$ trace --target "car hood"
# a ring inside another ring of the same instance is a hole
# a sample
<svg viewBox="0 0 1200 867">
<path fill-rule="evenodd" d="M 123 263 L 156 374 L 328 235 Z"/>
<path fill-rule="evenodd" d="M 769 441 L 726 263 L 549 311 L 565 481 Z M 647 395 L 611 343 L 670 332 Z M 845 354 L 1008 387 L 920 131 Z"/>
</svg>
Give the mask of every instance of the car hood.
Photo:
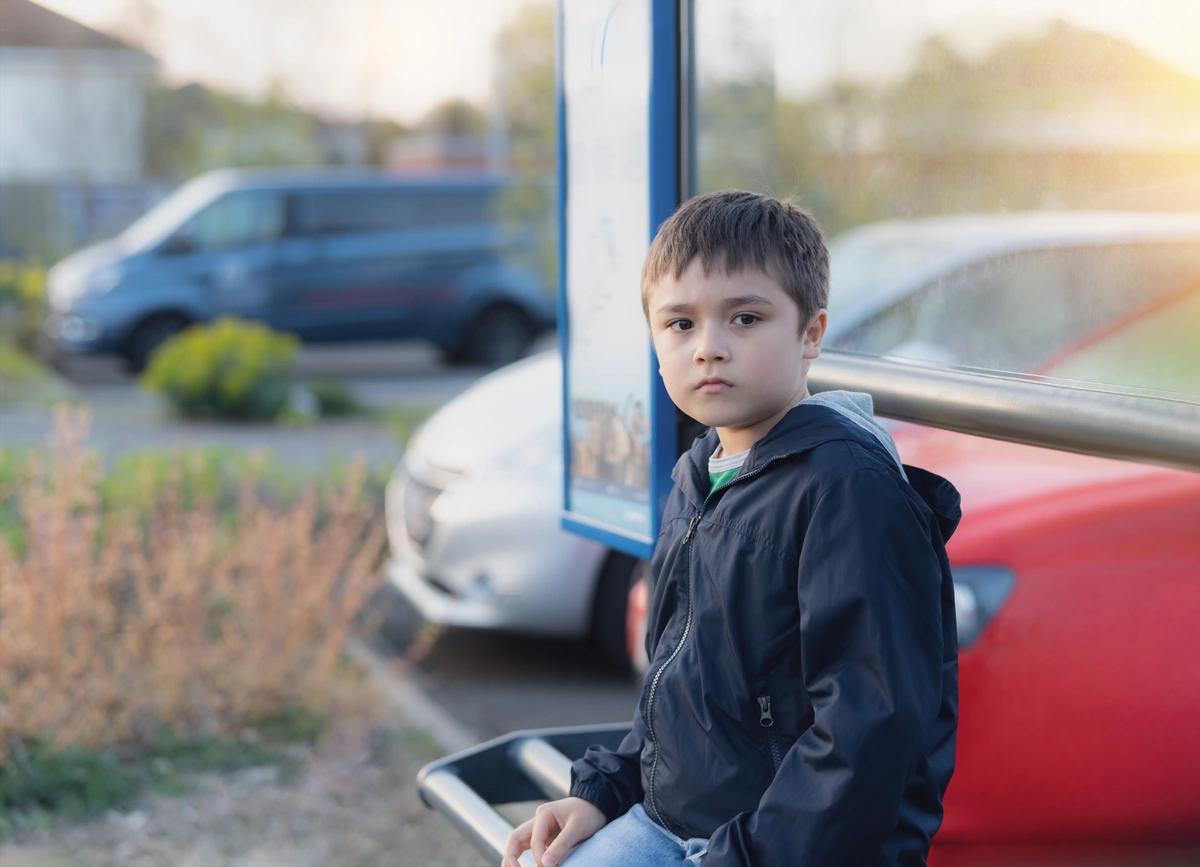
<svg viewBox="0 0 1200 867">
<path fill-rule="evenodd" d="M 116 265 L 126 258 L 126 252 L 115 240 L 107 240 L 81 249 L 61 260 L 47 272 L 47 297 L 52 306 L 60 308 L 81 295 L 85 290 L 88 277 L 100 269 Z"/>
<path fill-rule="evenodd" d="M 409 444 L 409 452 L 426 465 L 454 473 L 469 473 L 483 465 L 549 439 L 556 443 L 561 425 L 561 364 L 556 350 L 537 354 L 489 374 L 435 412 L 418 430 Z"/>
</svg>

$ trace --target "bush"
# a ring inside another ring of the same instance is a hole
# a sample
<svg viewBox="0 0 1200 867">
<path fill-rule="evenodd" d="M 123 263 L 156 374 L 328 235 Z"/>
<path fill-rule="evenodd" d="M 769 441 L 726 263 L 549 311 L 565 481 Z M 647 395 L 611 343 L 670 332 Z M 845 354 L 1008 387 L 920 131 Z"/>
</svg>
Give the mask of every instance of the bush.
<svg viewBox="0 0 1200 867">
<path fill-rule="evenodd" d="M 289 389 L 298 342 L 293 336 L 278 333 L 260 325 L 223 318 L 210 325 L 192 325 L 158 349 L 141 380 L 147 388 L 163 395 L 180 415 L 190 418 L 216 418 L 240 420 L 273 420 L 287 410 Z"/>
<path fill-rule="evenodd" d="M 0 341 L 10 341 L 26 349 L 33 349 L 41 327 L 46 287 L 46 273 L 44 268 L 37 263 L 0 260 Z"/>
<path fill-rule="evenodd" d="M 315 402 L 318 416 L 322 418 L 338 418 L 362 414 L 365 410 L 352 391 L 340 382 L 332 380 L 319 380 L 309 383 L 307 387 Z"/>
<path fill-rule="evenodd" d="M 61 410 L 52 446 L 0 462 L 0 514 L 10 526 L 0 536 L 0 767 L 35 749 L 48 756 L 77 747 L 93 752 L 151 750 L 167 731 L 176 737 L 231 736 L 269 724 L 296 730 L 363 700 L 361 676 L 345 661 L 345 644 L 355 615 L 376 586 L 385 528 L 374 496 L 364 495 L 365 465 L 355 461 L 336 487 L 303 486 L 293 497 L 274 497 L 261 486 L 262 473 L 249 465 L 234 482 L 204 463 L 141 461 L 131 483 L 106 489 L 97 458 L 83 447 L 87 416 Z"/>
</svg>

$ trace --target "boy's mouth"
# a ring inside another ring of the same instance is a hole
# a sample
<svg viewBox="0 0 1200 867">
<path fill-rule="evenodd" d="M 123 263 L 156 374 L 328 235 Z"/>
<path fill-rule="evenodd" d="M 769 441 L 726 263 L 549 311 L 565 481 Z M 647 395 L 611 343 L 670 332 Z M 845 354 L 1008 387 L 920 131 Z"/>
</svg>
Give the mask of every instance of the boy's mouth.
<svg viewBox="0 0 1200 867">
<path fill-rule="evenodd" d="M 705 393 L 716 393 L 732 387 L 732 384 L 718 377 L 710 377 L 700 381 L 695 389 Z"/>
</svg>

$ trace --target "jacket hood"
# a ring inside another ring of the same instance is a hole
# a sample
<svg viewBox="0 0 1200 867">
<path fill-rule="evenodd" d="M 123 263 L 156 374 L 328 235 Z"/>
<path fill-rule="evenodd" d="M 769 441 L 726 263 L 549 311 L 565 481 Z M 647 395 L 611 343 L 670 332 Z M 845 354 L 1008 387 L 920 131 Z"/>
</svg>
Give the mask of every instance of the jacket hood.
<svg viewBox="0 0 1200 867">
<path fill-rule="evenodd" d="M 867 393 L 842 390 L 833 390 L 812 395 L 801 402 L 826 406 L 840 413 L 846 418 L 876 438 L 888 453 L 903 475 L 905 475 L 903 465 L 893 439 L 889 431 L 876 420 L 873 413 L 873 398 Z"/>
<path fill-rule="evenodd" d="M 775 459 L 804 452 L 830 441 L 852 440 L 872 449 L 883 451 L 935 515 L 944 541 L 948 541 L 961 519 L 960 497 L 953 484 L 941 476 L 918 467 L 903 464 L 891 435 L 873 416 L 873 399 L 867 393 L 835 390 L 810 396 L 794 406 L 771 430 L 750 449 L 738 477 L 755 472 Z M 711 428 L 699 436 L 673 469 L 672 478 L 690 500 L 697 505 L 703 502 L 709 490 L 708 460 L 720 444 L 715 428 Z"/>
</svg>

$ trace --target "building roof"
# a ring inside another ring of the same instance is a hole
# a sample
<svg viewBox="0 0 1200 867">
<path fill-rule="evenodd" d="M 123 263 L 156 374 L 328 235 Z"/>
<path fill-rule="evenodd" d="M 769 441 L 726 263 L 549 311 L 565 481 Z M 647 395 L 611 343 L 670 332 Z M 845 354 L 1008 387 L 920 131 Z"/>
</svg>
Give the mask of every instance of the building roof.
<svg viewBox="0 0 1200 867">
<path fill-rule="evenodd" d="M 69 49 L 102 49 L 132 51 L 141 54 L 146 53 L 120 40 L 95 30 L 28 0 L 0 0 L 0 47 L 31 47 Z"/>
</svg>

